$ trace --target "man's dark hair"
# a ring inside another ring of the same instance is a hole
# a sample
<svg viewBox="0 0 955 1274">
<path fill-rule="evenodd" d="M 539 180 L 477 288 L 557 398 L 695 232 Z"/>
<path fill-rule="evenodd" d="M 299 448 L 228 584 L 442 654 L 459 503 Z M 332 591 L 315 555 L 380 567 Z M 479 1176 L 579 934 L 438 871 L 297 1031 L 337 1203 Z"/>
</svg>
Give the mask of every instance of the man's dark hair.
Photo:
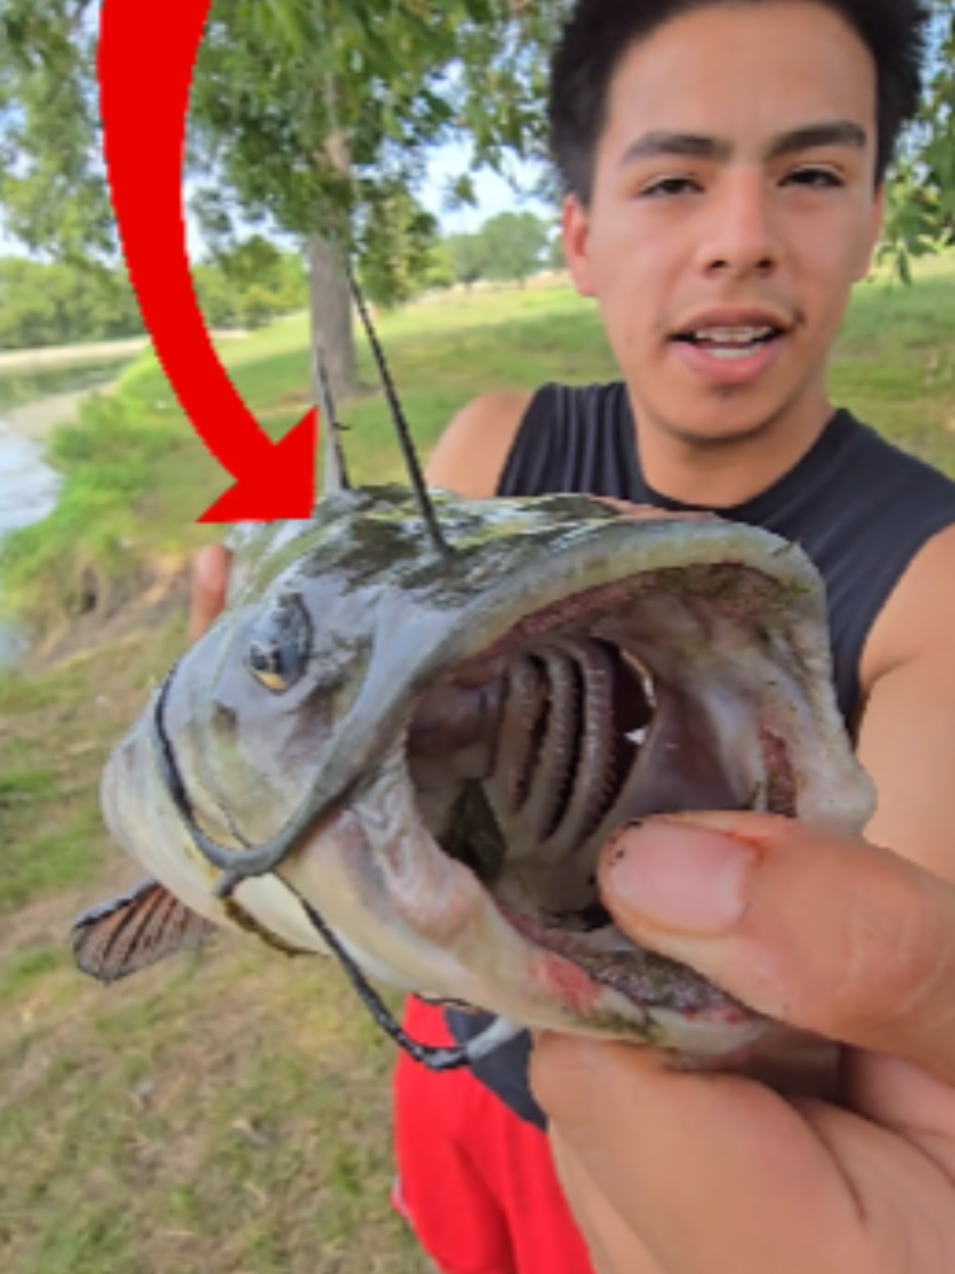
<svg viewBox="0 0 955 1274">
<path fill-rule="evenodd" d="M 566 192 L 575 194 L 587 206 L 592 196 L 596 150 L 606 123 L 611 82 L 621 62 L 632 46 L 683 13 L 725 4 L 758 4 L 773 0 L 578 0 L 568 19 L 552 61 L 549 115 L 552 152 Z M 901 129 L 915 116 L 920 101 L 928 12 L 918 0 L 812 0 L 840 15 L 868 47 L 876 65 L 878 89 L 878 139 L 876 173 L 880 185 L 893 159 Z"/>
</svg>

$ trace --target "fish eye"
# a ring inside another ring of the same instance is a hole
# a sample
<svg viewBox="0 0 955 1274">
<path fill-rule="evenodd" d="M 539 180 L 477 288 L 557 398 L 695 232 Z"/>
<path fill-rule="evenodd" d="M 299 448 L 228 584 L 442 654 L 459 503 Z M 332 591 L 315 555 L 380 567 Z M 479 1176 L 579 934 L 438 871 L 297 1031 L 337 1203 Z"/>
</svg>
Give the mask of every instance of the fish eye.
<svg viewBox="0 0 955 1274">
<path fill-rule="evenodd" d="M 246 660 L 249 671 L 258 682 L 273 693 L 282 693 L 290 689 L 302 676 L 308 660 L 311 644 L 311 627 L 306 611 L 298 598 L 285 598 L 278 602 L 257 625 L 250 642 Z"/>
</svg>

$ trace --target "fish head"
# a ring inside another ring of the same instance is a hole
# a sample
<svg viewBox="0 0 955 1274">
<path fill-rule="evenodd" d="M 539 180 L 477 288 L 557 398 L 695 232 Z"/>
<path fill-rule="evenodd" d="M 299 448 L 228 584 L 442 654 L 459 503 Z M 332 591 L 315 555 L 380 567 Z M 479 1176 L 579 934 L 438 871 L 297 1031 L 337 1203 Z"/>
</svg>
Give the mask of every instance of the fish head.
<svg viewBox="0 0 955 1274">
<path fill-rule="evenodd" d="M 437 492 L 435 506 L 453 552 L 443 556 L 424 538 L 416 505 L 403 488 L 374 488 L 326 496 L 309 522 L 254 528 L 238 551 L 240 585 L 222 618 L 185 656 L 108 764 L 103 783 L 104 814 L 115 837 L 191 909 L 220 924 L 239 924 L 285 950 L 322 950 L 315 914 L 364 973 L 399 989 L 486 1009 L 523 1025 L 638 1040 L 695 1057 L 731 1053 L 767 1029 L 765 1021 L 690 970 L 638 947 L 615 927 L 597 892 L 599 849 L 619 827 L 648 815 L 706 809 L 759 809 L 839 832 L 858 834 L 872 813 L 873 788 L 855 758 L 835 702 L 822 581 L 802 550 L 767 532 L 708 517 L 668 516 L 634 519 L 598 500 L 573 496 L 475 502 Z"/>
</svg>

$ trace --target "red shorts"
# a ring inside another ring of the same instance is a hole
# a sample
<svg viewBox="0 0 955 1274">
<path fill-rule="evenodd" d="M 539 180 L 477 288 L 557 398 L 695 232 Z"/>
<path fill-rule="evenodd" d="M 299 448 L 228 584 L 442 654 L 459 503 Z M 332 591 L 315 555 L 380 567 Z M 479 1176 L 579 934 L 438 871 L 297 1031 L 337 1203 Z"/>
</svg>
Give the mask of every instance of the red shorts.
<svg viewBox="0 0 955 1274">
<path fill-rule="evenodd" d="M 395 1188 L 394 1204 L 411 1224 L 424 1248 L 445 1274 L 594 1274 L 583 1239 L 572 1217 L 557 1178 L 546 1135 L 519 1117 L 465 1069 L 437 1075 L 402 1053 L 395 1076 L 396 1147 L 399 1173 Z M 441 1010 L 410 997 L 404 1026 L 416 1038 L 433 1045 L 454 1044 Z"/>
</svg>

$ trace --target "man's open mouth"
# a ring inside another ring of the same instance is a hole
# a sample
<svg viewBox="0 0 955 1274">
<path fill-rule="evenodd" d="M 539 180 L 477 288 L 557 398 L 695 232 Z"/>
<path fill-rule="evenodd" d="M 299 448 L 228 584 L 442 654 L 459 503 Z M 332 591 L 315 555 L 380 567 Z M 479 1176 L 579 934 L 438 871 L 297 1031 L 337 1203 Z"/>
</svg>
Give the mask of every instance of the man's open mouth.
<svg viewBox="0 0 955 1274">
<path fill-rule="evenodd" d="M 790 816 L 797 814 L 800 781 L 786 739 L 786 656 L 762 620 L 780 604 L 781 584 L 756 570 L 730 565 L 652 571 L 567 598 L 521 618 L 501 640 L 430 689 L 420 702 L 409 732 L 409 769 L 419 814 L 442 850 L 471 868 L 511 925 L 535 944 L 566 956 L 596 981 L 610 985 L 642 1007 L 661 1006 L 686 1015 L 731 1007 L 729 999 L 687 969 L 638 948 L 616 928 L 598 896 L 595 870 L 600 849 L 614 831 L 645 815 L 702 809 L 757 809 Z"/>
<path fill-rule="evenodd" d="M 691 345 L 719 361 L 736 362 L 751 357 L 782 338 L 785 334 L 785 328 L 772 324 L 700 327 L 678 333 L 673 340 Z"/>
</svg>

